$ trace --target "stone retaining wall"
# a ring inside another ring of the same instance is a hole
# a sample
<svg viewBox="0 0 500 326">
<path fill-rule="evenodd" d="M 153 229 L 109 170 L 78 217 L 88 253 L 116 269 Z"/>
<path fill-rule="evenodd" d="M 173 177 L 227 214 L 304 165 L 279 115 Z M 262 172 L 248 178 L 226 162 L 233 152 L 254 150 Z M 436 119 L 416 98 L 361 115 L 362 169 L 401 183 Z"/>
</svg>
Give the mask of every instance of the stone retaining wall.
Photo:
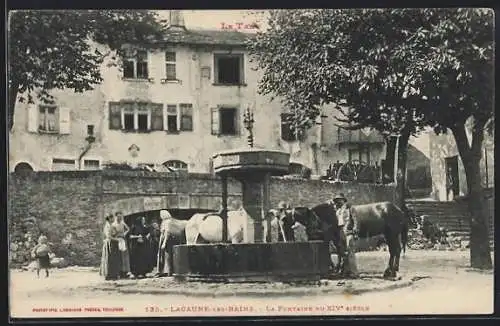
<svg viewBox="0 0 500 326">
<path fill-rule="evenodd" d="M 219 209 L 221 185 L 219 180 L 211 175 L 158 173 L 141 171 L 62 171 L 60 172 L 37 172 L 27 175 L 10 174 L 8 178 L 8 218 L 10 245 L 10 259 L 13 264 L 23 264 L 30 260 L 29 252 L 41 232 L 46 234 L 53 245 L 54 252 L 57 257 L 64 257 L 68 263 L 89 266 L 97 266 L 100 260 L 102 237 L 101 233 L 103 217 L 116 209 L 124 210 L 125 215 L 164 208 Z M 335 183 L 327 181 L 272 178 L 270 187 L 271 205 L 275 206 L 282 200 L 290 200 L 294 206 L 312 206 L 328 199 L 335 193 L 341 191 L 355 204 L 359 204 L 377 201 L 394 200 L 394 188 L 390 186 L 348 183 Z M 232 180 L 229 184 L 229 195 L 232 200 L 239 200 L 241 196 L 241 187 L 239 182 Z"/>
</svg>

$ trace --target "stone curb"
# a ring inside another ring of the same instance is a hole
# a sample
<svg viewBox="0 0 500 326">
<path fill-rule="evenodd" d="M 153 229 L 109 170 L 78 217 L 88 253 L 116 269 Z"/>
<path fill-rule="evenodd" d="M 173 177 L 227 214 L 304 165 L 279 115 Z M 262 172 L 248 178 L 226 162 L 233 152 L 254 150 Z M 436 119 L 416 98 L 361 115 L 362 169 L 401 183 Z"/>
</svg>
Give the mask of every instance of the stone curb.
<svg viewBox="0 0 500 326">
<path fill-rule="evenodd" d="M 114 291 L 125 294 L 138 294 L 161 295 L 179 295 L 201 297 L 222 297 L 243 296 L 247 297 L 264 296 L 280 297 L 287 296 L 310 296 L 334 293 L 348 295 L 359 295 L 364 293 L 373 292 L 388 291 L 411 286 L 416 282 L 412 280 L 405 281 L 395 281 L 395 283 L 379 286 L 360 288 L 356 289 L 348 285 L 342 287 L 334 284 L 321 287 L 309 288 L 289 289 L 235 290 L 227 290 L 221 291 L 213 290 L 173 289 L 160 289 L 151 287 L 135 288 L 115 287 L 107 286 L 94 288 L 94 290 L 105 291 Z"/>
</svg>

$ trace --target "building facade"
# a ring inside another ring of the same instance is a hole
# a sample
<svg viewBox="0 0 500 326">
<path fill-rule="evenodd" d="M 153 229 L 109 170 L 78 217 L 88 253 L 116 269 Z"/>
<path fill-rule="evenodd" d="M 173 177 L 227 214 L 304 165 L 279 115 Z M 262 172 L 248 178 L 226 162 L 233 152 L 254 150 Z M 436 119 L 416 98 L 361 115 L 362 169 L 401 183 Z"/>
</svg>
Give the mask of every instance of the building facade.
<svg viewBox="0 0 500 326">
<path fill-rule="evenodd" d="M 467 195 L 467 184 L 465 170 L 456 145 L 455 139 L 451 133 L 439 135 L 429 132 L 430 154 L 430 161 L 432 180 L 432 197 L 437 200 L 444 201 L 450 201 L 457 197 Z M 494 137 L 485 131 L 483 143 L 482 157 L 480 163 L 481 178 L 483 187 L 489 189 L 494 188 Z"/>
<path fill-rule="evenodd" d="M 383 138 L 375 132 L 342 130 L 335 125 L 335 107 L 325 107 L 316 124 L 301 135 L 290 130 L 286 117 L 289 112 L 279 102 L 257 93 L 257 85 L 262 72 L 255 70 L 244 45 L 250 34 L 228 30 L 189 30 L 184 26 L 182 17 L 176 13 L 162 43 L 129 46 L 121 67 L 109 67 L 107 61 L 102 64 L 103 82 L 90 92 L 76 93 L 70 90 L 57 90 L 52 92 L 56 100 L 55 105 L 17 103 L 9 143 L 9 171 L 25 169 L 43 171 L 101 169 L 110 164 L 165 166 L 197 173 L 211 173 L 211 156 L 217 151 L 247 146 L 247 133 L 243 121 L 243 114 L 249 108 L 254 115 L 253 133 L 255 145 L 290 152 L 293 166 L 310 168 L 313 175 L 324 175 L 331 163 L 358 160 L 371 164 L 378 163 L 385 157 L 385 146 Z"/>
</svg>

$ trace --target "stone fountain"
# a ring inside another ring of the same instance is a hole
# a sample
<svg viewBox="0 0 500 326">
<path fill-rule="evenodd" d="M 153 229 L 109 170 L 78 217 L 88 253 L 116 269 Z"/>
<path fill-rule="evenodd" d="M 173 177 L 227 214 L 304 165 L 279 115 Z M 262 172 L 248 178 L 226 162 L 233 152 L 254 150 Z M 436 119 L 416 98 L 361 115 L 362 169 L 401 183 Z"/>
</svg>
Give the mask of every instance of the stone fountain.
<svg viewBox="0 0 500 326">
<path fill-rule="evenodd" d="M 236 244 L 229 243 L 184 245 L 174 246 L 174 276 L 180 279 L 189 280 L 239 282 L 294 281 L 306 281 L 317 280 L 328 272 L 328 249 L 323 242 L 288 242 L 270 243 L 271 231 L 270 222 L 267 218 L 267 213 L 270 208 L 270 177 L 287 174 L 289 166 L 289 154 L 281 151 L 257 148 L 253 146 L 253 115 L 248 108 L 244 116 L 244 123 L 249 132 L 248 141 L 248 148 L 220 152 L 213 155 L 214 172 L 222 179 L 222 204 L 225 212 L 227 211 L 228 189 L 228 178 L 234 178 L 242 183 L 243 207 L 250 217 L 244 227 L 244 243 Z M 227 223 L 227 214 L 223 213 L 222 239 L 227 239 L 228 230 Z M 267 223 L 267 234 L 263 235 L 264 229 L 263 223 Z"/>
</svg>

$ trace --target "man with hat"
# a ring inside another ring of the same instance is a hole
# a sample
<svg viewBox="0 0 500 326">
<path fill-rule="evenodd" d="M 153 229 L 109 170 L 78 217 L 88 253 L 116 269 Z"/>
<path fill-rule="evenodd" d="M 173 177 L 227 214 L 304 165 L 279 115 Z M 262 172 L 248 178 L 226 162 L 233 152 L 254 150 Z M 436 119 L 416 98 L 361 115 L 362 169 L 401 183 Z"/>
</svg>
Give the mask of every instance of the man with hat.
<svg viewBox="0 0 500 326">
<path fill-rule="evenodd" d="M 339 193 L 332 199 L 336 209 L 336 214 L 338 222 L 339 238 L 339 250 L 342 254 L 345 260 L 343 265 L 343 272 L 352 276 L 357 276 L 357 269 L 355 257 L 355 242 L 357 235 L 357 222 L 346 197 L 343 193 Z"/>
<path fill-rule="evenodd" d="M 291 228 L 293 224 L 292 217 L 290 217 L 287 211 L 290 209 L 290 205 L 284 201 L 280 201 L 278 205 L 277 214 L 276 213 L 277 220 L 273 224 L 277 226 L 278 230 L 278 242 L 284 242 L 293 241 L 293 232 L 292 228 Z"/>
</svg>

